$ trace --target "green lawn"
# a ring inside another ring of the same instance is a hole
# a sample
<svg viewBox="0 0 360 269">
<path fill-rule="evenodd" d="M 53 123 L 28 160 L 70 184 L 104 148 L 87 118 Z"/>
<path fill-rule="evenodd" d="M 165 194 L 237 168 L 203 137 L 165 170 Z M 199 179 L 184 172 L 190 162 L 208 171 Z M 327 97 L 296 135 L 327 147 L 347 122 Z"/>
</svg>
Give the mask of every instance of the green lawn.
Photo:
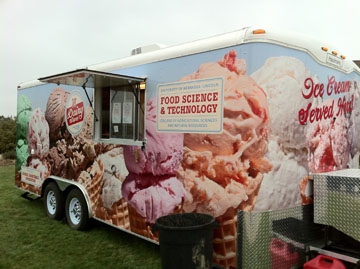
<svg viewBox="0 0 360 269">
<path fill-rule="evenodd" d="M 14 165 L 0 167 L 0 267 L 5 269 L 18 268 L 36 269 L 41 268 L 88 268 L 160 268 L 161 264 L 159 246 L 96 221 L 92 221 L 89 229 L 82 232 L 73 230 L 63 221 L 50 220 L 46 215 L 42 200 L 29 201 L 21 197 L 22 192 L 14 187 Z"/>
</svg>

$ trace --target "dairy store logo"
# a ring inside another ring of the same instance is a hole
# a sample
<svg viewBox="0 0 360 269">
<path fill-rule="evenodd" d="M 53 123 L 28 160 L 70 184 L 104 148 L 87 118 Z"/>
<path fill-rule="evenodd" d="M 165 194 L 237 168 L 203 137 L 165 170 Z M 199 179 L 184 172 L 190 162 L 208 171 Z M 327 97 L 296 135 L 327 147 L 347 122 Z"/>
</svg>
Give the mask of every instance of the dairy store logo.
<svg viewBox="0 0 360 269">
<path fill-rule="evenodd" d="M 75 135 L 80 133 L 84 124 L 85 113 L 84 104 L 82 97 L 79 92 L 72 92 L 69 96 L 67 100 L 65 114 L 65 119 L 68 131 L 72 134 Z"/>
</svg>

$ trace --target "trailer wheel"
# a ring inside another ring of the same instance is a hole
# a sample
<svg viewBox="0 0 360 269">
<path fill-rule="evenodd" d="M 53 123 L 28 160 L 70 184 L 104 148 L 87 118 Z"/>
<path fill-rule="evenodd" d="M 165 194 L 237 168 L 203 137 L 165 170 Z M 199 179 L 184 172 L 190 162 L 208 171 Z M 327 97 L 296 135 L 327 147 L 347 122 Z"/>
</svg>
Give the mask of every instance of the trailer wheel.
<svg viewBox="0 0 360 269">
<path fill-rule="evenodd" d="M 50 182 L 46 187 L 44 193 L 44 203 L 47 215 L 52 219 L 54 219 L 59 220 L 63 218 L 64 214 L 64 207 L 63 196 L 56 183 L 52 182 Z"/>
<path fill-rule="evenodd" d="M 78 230 L 82 230 L 86 227 L 88 219 L 88 215 L 87 204 L 85 200 L 83 195 L 79 189 L 76 188 L 71 190 L 67 196 L 65 210 L 67 222 L 69 226 L 73 229 Z"/>
</svg>

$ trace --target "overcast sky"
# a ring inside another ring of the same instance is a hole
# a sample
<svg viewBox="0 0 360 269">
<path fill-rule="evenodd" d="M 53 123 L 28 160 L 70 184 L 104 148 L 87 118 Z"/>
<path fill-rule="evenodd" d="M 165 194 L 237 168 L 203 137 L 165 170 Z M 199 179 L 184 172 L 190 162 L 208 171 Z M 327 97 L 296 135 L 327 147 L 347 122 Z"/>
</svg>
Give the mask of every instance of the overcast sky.
<svg viewBox="0 0 360 269">
<path fill-rule="evenodd" d="M 102 62 L 128 56 L 133 48 L 154 43 L 173 45 L 232 31 L 248 26 L 273 27 L 308 34 L 333 45 L 343 54 L 352 59 L 360 59 L 360 0 L 354 0 L 219 0 L 101 0 L 0 0 L 0 65 L 1 69 L 0 86 L 0 116 L 16 116 L 16 88 L 19 83 L 58 73 L 64 72 Z"/>
</svg>

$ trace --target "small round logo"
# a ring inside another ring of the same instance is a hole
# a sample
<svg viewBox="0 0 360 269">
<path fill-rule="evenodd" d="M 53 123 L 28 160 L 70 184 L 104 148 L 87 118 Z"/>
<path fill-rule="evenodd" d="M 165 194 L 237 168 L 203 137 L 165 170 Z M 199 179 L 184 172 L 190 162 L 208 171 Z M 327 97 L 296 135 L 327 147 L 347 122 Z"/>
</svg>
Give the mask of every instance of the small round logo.
<svg viewBox="0 0 360 269">
<path fill-rule="evenodd" d="M 85 114 L 84 103 L 82 97 L 80 93 L 76 91 L 73 91 L 68 97 L 66 105 L 65 116 L 66 125 L 68 130 L 71 134 L 76 135 L 80 133 L 82 129 L 84 124 Z"/>
</svg>

